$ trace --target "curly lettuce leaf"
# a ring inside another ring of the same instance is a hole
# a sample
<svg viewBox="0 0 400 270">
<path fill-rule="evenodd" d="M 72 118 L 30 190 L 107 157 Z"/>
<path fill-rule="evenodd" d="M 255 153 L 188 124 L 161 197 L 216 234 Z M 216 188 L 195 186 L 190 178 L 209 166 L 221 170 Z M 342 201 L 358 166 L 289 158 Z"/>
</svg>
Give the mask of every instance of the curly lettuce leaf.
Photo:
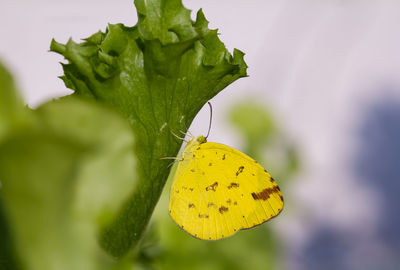
<svg viewBox="0 0 400 270">
<path fill-rule="evenodd" d="M 134 150 L 139 162 L 138 167 L 139 180 L 136 188 L 120 212 L 119 217 L 112 225 L 104 228 L 100 244 L 113 256 L 121 256 L 138 243 L 149 220 L 162 191 L 169 173 L 168 162 L 159 158 L 176 156 L 182 142 L 173 136 L 170 132 L 186 131 L 196 114 L 206 102 L 235 80 L 246 75 L 247 67 L 243 59 L 243 53 L 235 49 L 232 56 L 219 39 L 217 31 L 208 29 L 208 22 L 200 9 L 194 22 L 190 17 L 190 11 L 183 7 L 181 0 L 135 0 L 139 21 L 134 27 L 127 27 L 121 24 L 109 25 L 106 31 L 96 33 L 79 44 L 69 40 L 66 45 L 52 41 L 51 50 L 63 55 L 69 62 L 63 65 L 64 74 L 63 79 L 67 87 L 75 91 L 73 95 L 93 99 L 107 105 L 123 114 L 129 121 L 136 138 Z"/>
</svg>

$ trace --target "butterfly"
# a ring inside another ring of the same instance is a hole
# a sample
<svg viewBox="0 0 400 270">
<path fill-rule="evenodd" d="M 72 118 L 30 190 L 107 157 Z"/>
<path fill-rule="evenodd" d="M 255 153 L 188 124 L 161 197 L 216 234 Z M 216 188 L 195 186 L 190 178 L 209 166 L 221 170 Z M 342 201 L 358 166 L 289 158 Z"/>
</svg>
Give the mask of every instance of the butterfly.
<svg viewBox="0 0 400 270">
<path fill-rule="evenodd" d="M 278 185 L 268 172 L 252 158 L 233 148 L 219 143 L 207 142 L 207 137 L 199 136 L 190 140 L 182 152 L 173 180 L 170 192 L 169 213 L 173 220 L 184 230 L 195 238 L 206 240 L 216 240 L 230 236 L 241 230 L 248 229 L 261 224 L 278 215 L 282 210 L 284 204 L 282 194 Z"/>
</svg>

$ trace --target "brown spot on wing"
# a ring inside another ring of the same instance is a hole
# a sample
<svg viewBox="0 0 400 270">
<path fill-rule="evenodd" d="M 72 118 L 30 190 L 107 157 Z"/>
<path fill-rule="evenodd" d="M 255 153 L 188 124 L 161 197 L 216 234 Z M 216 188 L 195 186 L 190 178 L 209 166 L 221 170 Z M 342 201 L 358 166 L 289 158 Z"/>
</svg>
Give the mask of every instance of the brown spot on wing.
<svg viewBox="0 0 400 270">
<path fill-rule="evenodd" d="M 237 173 L 236 171 L 236 176 L 237 176 L 241 173 L 243 172 L 244 166 L 240 166 L 238 169 Z"/>
<path fill-rule="evenodd" d="M 278 187 L 276 186 L 272 188 L 267 188 L 258 193 L 251 193 L 252 196 L 254 200 L 265 200 L 269 199 L 270 195 L 274 193 L 278 193 L 279 191 Z"/>
<path fill-rule="evenodd" d="M 213 203 L 211 202 L 209 203 L 208 203 L 207 207 L 209 208 L 210 207 L 217 206 Z"/>
<path fill-rule="evenodd" d="M 223 154 L 222 160 L 225 160 L 226 156 L 227 155 Z"/>
<path fill-rule="evenodd" d="M 239 187 L 239 183 L 235 183 L 233 182 L 226 188 L 230 189 L 234 187 L 235 188 Z"/>
<path fill-rule="evenodd" d="M 229 199 L 225 202 L 227 202 L 227 204 L 231 204 L 231 199 Z"/>
<path fill-rule="evenodd" d="M 216 189 L 217 185 L 218 187 L 218 182 L 216 182 L 211 185 L 206 187 L 206 191 L 213 190 L 215 193 Z"/>
<path fill-rule="evenodd" d="M 201 218 L 209 218 L 209 215 L 203 214 L 199 214 L 198 217 Z"/>
<path fill-rule="evenodd" d="M 228 211 L 228 208 L 224 206 L 222 206 L 219 208 L 219 212 L 222 214 L 227 211 Z"/>
<path fill-rule="evenodd" d="M 191 208 L 195 208 L 195 205 L 192 203 L 188 205 L 189 210 Z"/>
</svg>

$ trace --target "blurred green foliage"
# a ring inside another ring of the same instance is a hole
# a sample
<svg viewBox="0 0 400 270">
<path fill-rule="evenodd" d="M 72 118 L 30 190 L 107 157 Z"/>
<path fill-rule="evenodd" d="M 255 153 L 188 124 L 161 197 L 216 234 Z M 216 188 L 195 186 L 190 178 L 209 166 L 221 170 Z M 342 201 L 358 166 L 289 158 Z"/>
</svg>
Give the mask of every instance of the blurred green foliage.
<svg viewBox="0 0 400 270">
<path fill-rule="evenodd" d="M 246 152 L 256 160 L 262 160 L 263 152 L 264 149 L 277 133 L 277 126 L 271 114 L 267 111 L 265 107 L 252 101 L 245 101 L 233 107 L 229 113 L 230 122 L 242 136 L 245 146 L 244 148 Z"/>
<path fill-rule="evenodd" d="M 110 269 L 116 266 L 114 259 L 103 251 L 98 244 L 98 235 L 102 228 L 115 219 L 119 209 L 133 188 L 136 179 L 135 168 L 136 159 L 132 149 L 134 141 L 130 127 L 120 115 L 99 105 L 72 97 L 68 97 L 45 104 L 36 110 L 30 110 L 20 102 L 11 78 L 3 66 L 0 72 L 1 83 L 0 88 L 1 97 L 0 101 L 1 123 L 3 130 L 0 146 L 0 269 L 30 269 L 34 270 L 61 269 Z"/>
<path fill-rule="evenodd" d="M 16 87 L 15 83 L 11 75 L 0 61 L 0 143 L 8 136 L 10 136 L 12 132 L 28 124 L 27 122 L 29 118 L 27 111 L 27 109 L 23 106 L 23 102 L 18 93 Z"/>
<path fill-rule="evenodd" d="M 273 113 L 269 111 L 267 106 L 255 100 L 244 100 L 233 106 L 229 113 L 230 122 L 241 136 L 243 141 L 243 151 L 258 161 L 273 174 L 276 179 L 281 180 L 280 185 L 284 185 L 291 176 L 298 171 L 300 166 L 298 154 L 296 148 L 285 135 L 281 127 L 278 126 L 279 121 Z"/>
</svg>

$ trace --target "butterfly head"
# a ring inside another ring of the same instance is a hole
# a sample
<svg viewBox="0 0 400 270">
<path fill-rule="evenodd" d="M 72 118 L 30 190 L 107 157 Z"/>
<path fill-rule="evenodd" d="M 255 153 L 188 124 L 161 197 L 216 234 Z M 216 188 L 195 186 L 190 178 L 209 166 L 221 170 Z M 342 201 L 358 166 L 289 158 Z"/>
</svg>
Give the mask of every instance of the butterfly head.
<svg viewBox="0 0 400 270">
<path fill-rule="evenodd" d="M 199 147 L 199 145 L 200 145 L 207 142 L 207 141 L 206 137 L 202 136 L 199 136 L 195 139 L 193 139 L 187 143 L 183 152 L 182 155 L 183 158 L 188 157 L 194 156 L 193 155 L 193 151 Z"/>
<path fill-rule="evenodd" d="M 196 141 L 200 144 L 207 142 L 207 138 L 203 136 L 198 136 L 196 139 Z"/>
</svg>

